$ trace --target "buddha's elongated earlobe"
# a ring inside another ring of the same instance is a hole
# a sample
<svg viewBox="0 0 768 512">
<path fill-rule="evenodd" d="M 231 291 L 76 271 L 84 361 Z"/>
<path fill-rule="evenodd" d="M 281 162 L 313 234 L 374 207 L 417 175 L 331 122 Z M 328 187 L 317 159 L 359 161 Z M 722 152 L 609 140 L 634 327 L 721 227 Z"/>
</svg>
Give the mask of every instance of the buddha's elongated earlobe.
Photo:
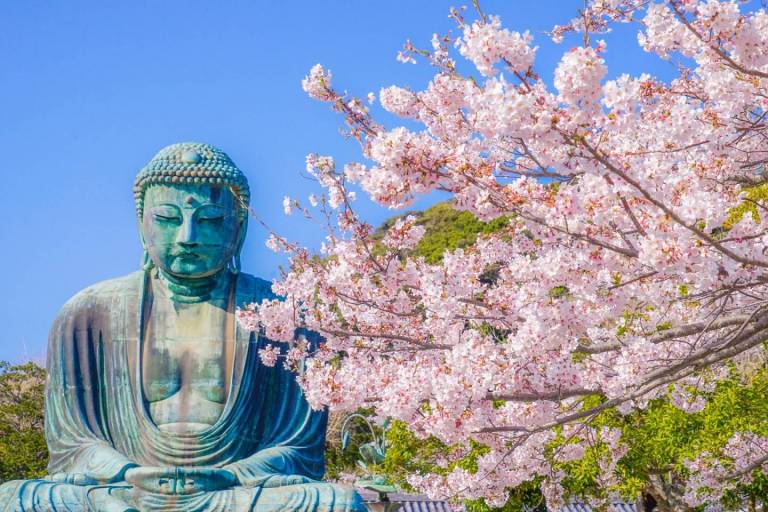
<svg viewBox="0 0 768 512">
<path fill-rule="evenodd" d="M 150 257 L 150 256 L 147 250 L 146 249 L 143 251 L 142 268 L 145 271 L 149 271 L 154 267 L 154 263 Z"/>
<path fill-rule="evenodd" d="M 233 256 L 232 260 L 229 264 L 229 269 L 232 274 L 239 274 L 241 267 L 240 255 L 238 254 Z"/>
<path fill-rule="evenodd" d="M 234 274 L 238 274 L 241 269 L 241 259 L 240 254 L 244 243 L 247 230 L 247 226 L 248 220 L 247 215 L 241 222 L 239 236 L 235 254 L 233 255 L 232 260 L 228 265 L 230 271 Z"/>
</svg>

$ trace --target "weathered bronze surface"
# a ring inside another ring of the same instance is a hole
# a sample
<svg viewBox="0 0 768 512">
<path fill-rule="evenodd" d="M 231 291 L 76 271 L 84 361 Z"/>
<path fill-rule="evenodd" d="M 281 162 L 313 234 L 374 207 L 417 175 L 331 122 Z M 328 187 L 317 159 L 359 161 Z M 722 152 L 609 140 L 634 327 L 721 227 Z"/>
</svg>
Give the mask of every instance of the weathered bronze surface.
<svg viewBox="0 0 768 512">
<path fill-rule="evenodd" d="M 327 415 L 309 408 L 293 375 L 278 364 L 272 368 L 261 365 L 256 352 L 270 341 L 237 326 L 235 308 L 272 296 L 268 282 L 240 272 L 239 256 L 247 226 L 248 182 L 224 152 L 205 144 L 185 143 L 166 147 L 138 174 L 134 190 L 145 257 L 142 271 L 100 283 L 79 292 L 60 310 L 49 337 L 46 407 L 46 432 L 51 458 L 47 479 L 9 482 L 0 487 L 0 511 L 186 511 L 197 512 L 366 510 L 358 495 L 349 488 L 319 481 L 324 471 L 323 452 Z M 316 344 L 316 334 L 302 333 Z"/>
</svg>

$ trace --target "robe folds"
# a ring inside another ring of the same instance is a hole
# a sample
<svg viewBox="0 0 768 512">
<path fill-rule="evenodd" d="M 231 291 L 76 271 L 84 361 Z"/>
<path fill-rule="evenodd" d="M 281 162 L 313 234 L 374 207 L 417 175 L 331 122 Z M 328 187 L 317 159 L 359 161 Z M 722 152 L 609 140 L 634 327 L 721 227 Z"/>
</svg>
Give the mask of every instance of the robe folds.
<svg viewBox="0 0 768 512">
<path fill-rule="evenodd" d="M 148 310 L 147 273 L 139 272 L 97 284 L 80 292 L 62 308 L 51 330 L 48 351 L 48 380 L 46 388 L 46 436 L 50 454 L 49 479 L 7 482 L 0 487 L 0 512 L 16 511 L 72 512 L 115 509 L 94 496 L 112 495 L 142 511 L 230 512 L 284 510 L 288 511 L 365 510 L 357 494 L 342 486 L 318 482 L 324 471 L 324 446 L 327 412 L 311 410 L 293 374 L 278 364 L 271 368 L 261 364 L 257 351 L 271 341 L 238 325 L 232 314 L 232 349 L 231 382 L 223 412 L 215 424 L 197 433 L 174 433 L 161 431 L 152 421 L 146 407 L 141 384 L 141 330 Z M 237 487 L 178 496 L 141 492 L 122 481 L 125 470 L 137 466 L 164 467 L 207 467 L 228 469 L 239 479 Z M 267 281 L 242 273 L 235 277 L 234 299 L 237 307 L 274 297 Z M 299 475 L 298 484 L 275 486 L 280 475 Z M 305 332 L 310 342 L 318 342 L 315 333 Z"/>
</svg>

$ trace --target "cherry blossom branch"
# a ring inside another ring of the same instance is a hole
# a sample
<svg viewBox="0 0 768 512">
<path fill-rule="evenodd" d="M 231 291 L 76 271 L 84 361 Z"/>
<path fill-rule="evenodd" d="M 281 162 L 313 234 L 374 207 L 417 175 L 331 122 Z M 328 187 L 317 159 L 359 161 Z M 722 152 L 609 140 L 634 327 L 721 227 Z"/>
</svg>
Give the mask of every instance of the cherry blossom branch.
<svg viewBox="0 0 768 512">
<path fill-rule="evenodd" d="M 756 260 L 740 256 L 724 246 L 717 240 L 704 232 L 695 225 L 684 221 L 679 215 L 656 198 L 651 194 L 635 180 L 612 164 L 605 155 L 599 152 L 583 138 L 579 142 L 593 157 L 614 174 L 620 177 L 634 188 L 646 199 L 668 215 L 680 225 L 693 233 L 699 238 L 733 260 L 748 265 L 752 265 L 760 267 L 768 268 L 768 261 Z"/>
<path fill-rule="evenodd" d="M 681 379 L 697 371 L 734 356 L 763 343 L 768 335 L 768 315 L 757 322 L 753 329 L 745 330 L 745 337 L 738 343 L 731 343 L 727 349 L 713 351 L 710 347 L 678 363 L 652 373 L 647 381 L 630 392 L 620 397 L 610 399 L 597 406 L 564 416 L 536 427 L 514 426 L 504 426 L 483 428 L 479 432 L 484 433 L 507 432 L 520 432 L 533 433 L 547 430 L 585 418 L 594 416 L 599 413 L 628 401 L 641 397 L 659 387 Z"/>
<path fill-rule="evenodd" d="M 691 33 L 717 55 L 721 59 L 726 62 L 728 66 L 744 74 L 762 78 L 768 78 L 768 73 L 763 72 L 756 70 L 747 68 L 739 64 L 730 57 L 727 53 L 717 46 L 706 41 L 704 37 L 690 22 L 679 8 L 678 0 L 670 0 L 669 4 L 679 20 Z"/>
</svg>

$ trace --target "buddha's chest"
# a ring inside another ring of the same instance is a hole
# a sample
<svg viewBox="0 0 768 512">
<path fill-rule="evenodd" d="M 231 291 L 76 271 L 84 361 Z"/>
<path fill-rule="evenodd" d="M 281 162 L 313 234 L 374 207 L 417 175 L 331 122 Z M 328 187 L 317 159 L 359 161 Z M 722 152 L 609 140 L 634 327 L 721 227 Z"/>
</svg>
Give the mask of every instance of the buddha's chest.
<svg viewBox="0 0 768 512">
<path fill-rule="evenodd" d="M 227 313 L 209 304 L 192 304 L 181 307 L 170 304 L 159 304 L 153 306 L 147 325 L 142 350 L 142 384 L 145 398 L 156 421 L 172 413 L 175 419 L 195 420 L 199 410 L 204 417 L 213 414 L 200 409 L 210 408 L 217 413 L 226 400 L 228 357 L 226 327 L 229 320 Z"/>
</svg>

